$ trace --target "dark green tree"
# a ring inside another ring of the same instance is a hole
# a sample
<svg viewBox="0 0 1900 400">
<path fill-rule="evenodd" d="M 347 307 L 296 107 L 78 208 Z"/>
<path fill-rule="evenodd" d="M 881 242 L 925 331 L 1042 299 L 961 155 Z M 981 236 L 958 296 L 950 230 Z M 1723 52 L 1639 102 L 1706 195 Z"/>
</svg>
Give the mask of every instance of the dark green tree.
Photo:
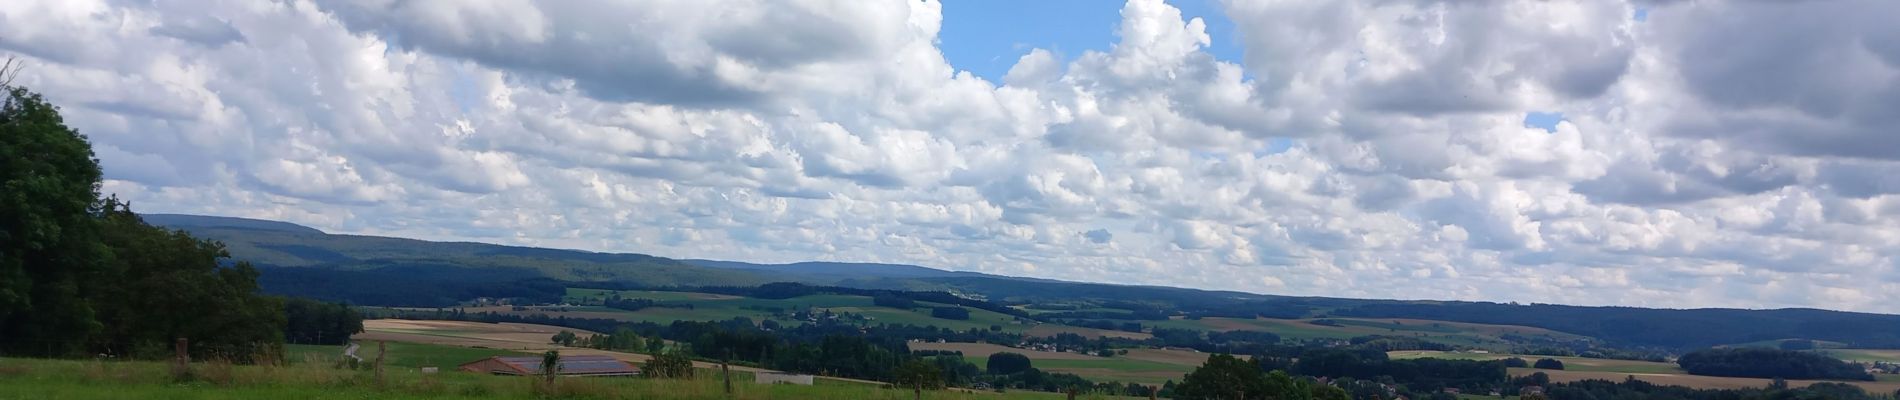
<svg viewBox="0 0 1900 400">
<path fill-rule="evenodd" d="M 218 357 L 246 363 L 256 356 L 280 356 L 286 320 L 282 301 L 258 294 L 257 271 L 245 262 L 230 263 L 222 245 L 146 224 L 128 205 L 113 198 L 99 198 L 101 172 L 84 136 L 64 125 L 56 107 L 24 88 L 8 87 L 0 108 L 0 354 L 67 356 L 93 352 L 148 357 L 164 356 L 176 338 L 189 338 L 194 357 Z"/>
<path fill-rule="evenodd" d="M 352 335 L 363 331 L 363 315 L 352 307 L 341 303 L 328 303 L 302 298 L 290 298 L 285 300 L 284 312 L 286 320 L 285 332 L 286 342 L 296 344 L 340 345 L 347 343 Z"/>
<path fill-rule="evenodd" d="M 549 350 L 544 353 L 540 367 L 540 373 L 543 377 L 546 383 L 551 385 L 554 381 L 560 370 L 560 356 L 557 350 Z"/>
<path fill-rule="evenodd" d="M 1532 366 L 1537 369 L 1561 370 L 1565 369 L 1564 364 L 1559 360 L 1548 358 L 1544 358 L 1537 361 Z"/>
<path fill-rule="evenodd" d="M 83 353 L 88 338 L 103 328 L 89 299 L 97 296 L 109 251 L 99 242 L 95 214 L 101 209 L 98 192 L 102 173 L 86 138 L 64 124 L 57 108 L 35 93 L 19 87 L 1 87 L 7 97 L 0 104 L 0 353 L 57 356 Z"/>
<path fill-rule="evenodd" d="M 987 360 L 987 370 L 990 374 L 1001 375 L 1005 375 L 1017 373 L 1029 370 L 1032 366 L 1031 360 L 1026 356 L 1021 354 L 1009 352 L 998 352 L 990 355 Z"/>
<path fill-rule="evenodd" d="M 1265 373 L 1255 364 L 1227 354 L 1214 354 L 1201 366 L 1186 375 L 1179 385 L 1175 387 L 1175 397 L 1181 399 L 1211 399 L 1264 398 L 1269 391 L 1268 382 L 1265 378 Z"/>
<path fill-rule="evenodd" d="M 228 255 L 220 243 L 197 239 L 183 232 L 147 225 L 123 203 L 108 198 L 102 216 L 102 240 L 111 250 L 105 279 L 98 297 L 92 300 L 104 329 L 95 340 L 103 351 L 146 358 L 166 357 L 175 338 L 188 338 L 195 358 L 214 357 L 249 363 L 256 356 L 275 357 L 280 355 L 287 321 L 281 299 L 262 295 L 256 281 L 259 272 L 244 261 L 225 265 Z"/>
<path fill-rule="evenodd" d="M 920 360 L 911 360 L 900 365 L 894 372 L 894 384 L 900 387 L 912 389 L 919 400 L 923 390 L 936 390 L 944 387 L 942 372 L 936 365 Z"/>
<path fill-rule="evenodd" d="M 565 346 L 572 346 L 578 340 L 578 336 L 571 331 L 561 330 L 550 338 L 551 342 Z"/>
</svg>

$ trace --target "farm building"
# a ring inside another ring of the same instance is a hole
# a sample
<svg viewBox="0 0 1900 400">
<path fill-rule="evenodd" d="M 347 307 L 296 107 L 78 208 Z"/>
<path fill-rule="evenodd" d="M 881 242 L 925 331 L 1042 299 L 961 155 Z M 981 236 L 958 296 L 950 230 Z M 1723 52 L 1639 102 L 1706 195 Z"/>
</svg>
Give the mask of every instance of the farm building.
<svg viewBox="0 0 1900 400">
<path fill-rule="evenodd" d="M 813 385 L 813 376 L 802 374 L 791 374 L 768 372 L 757 372 L 755 375 L 755 383 L 762 384 L 769 384 L 784 383 L 802 385 Z"/>
<path fill-rule="evenodd" d="M 639 369 L 632 364 L 606 356 L 592 355 L 562 356 L 559 361 L 560 366 L 556 373 L 561 376 L 631 376 L 640 374 Z M 488 373 L 498 375 L 537 375 L 541 373 L 542 358 L 533 356 L 512 357 L 496 356 L 463 364 L 458 368 L 462 371 Z"/>
</svg>

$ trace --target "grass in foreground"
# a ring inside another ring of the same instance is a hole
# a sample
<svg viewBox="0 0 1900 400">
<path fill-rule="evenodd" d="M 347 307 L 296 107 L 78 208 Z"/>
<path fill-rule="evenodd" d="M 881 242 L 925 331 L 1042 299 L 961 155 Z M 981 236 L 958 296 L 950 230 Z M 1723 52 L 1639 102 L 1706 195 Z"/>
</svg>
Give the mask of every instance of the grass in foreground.
<svg viewBox="0 0 1900 400">
<path fill-rule="evenodd" d="M 550 389 L 540 388 L 535 378 L 496 376 L 448 371 L 427 375 L 400 368 L 386 370 L 385 381 L 379 384 L 371 372 L 334 369 L 305 362 L 286 366 L 238 366 L 200 363 L 193 366 L 196 379 L 179 384 L 172 381 L 163 362 L 117 362 L 0 358 L 0 399 L 342 399 L 695 399 L 911 399 L 911 392 L 868 385 L 823 384 L 812 386 L 754 384 L 735 374 L 732 395 L 727 397 L 716 372 L 701 371 L 698 378 L 679 380 L 632 378 L 562 378 Z M 1060 399 L 1060 394 L 1032 392 L 982 393 L 931 391 L 924 393 L 926 399 Z M 1106 396 L 1084 396 L 1095 400 Z"/>
</svg>

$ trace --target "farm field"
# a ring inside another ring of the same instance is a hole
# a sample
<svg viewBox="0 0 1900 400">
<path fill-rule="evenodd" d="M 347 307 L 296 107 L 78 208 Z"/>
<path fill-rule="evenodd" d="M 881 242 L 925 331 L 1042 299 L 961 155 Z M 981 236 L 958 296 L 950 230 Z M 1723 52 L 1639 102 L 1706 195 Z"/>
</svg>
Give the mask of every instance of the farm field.
<svg viewBox="0 0 1900 400">
<path fill-rule="evenodd" d="M 1510 368 L 1511 376 L 1521 376 L 1543 371 L 1555 382 L 1568 382 L 1592 379 L 1601 379 L 1619 381 L 1632 376 L 1639 380 L 1662 385 L 1679 385 L 1697 388 L 1716 389 L 1751 388 L 1765 387 L 1773 382 L 1769 379 L 1698 376 L 1678 373 L 1664 374 L 1628 373 L 1600 371 L 1580 371 L 1568 370 L 1560 371 L 1523 368 Z M 1871 393 L 1892 393 L 1900 389 L 1900 382 L 1892 381 L 1839 381 L 1858 386 Z M 1802 380 L 1786 380 L 1790 387 L 1804 387 L 1813 383 L 1830 381 Z"/>
<path fill-rule="evenodd" d="M 1542 358 L 1555 359 L 1564 363 L 1566 370 L 1575 371 L 1663 374 L 1678 374 L 1683 373 L 1675 364 L 1634 360 L 1620 360 L 1572 357 L 1524 355 L 1487 353 L 1429 351 L 1388 351 L 1388 357 L 1395 359 L 1430 358 L 1469 360 L 1498 360 L 1514 357 L 1533 362 Z"/>
<path fill-rule="evenodd" d="M 1133 332 L 1073 326 L 1057 324 L 1042 323 L 1035 325 L 1023 333 L 1030 335 L 1042 337 L 1055 336 L 1062 333 L 1071 333 L 1089 337 L 1115 337 L 1141 340 L 1151 338 L 1152 334 L 1140 332 Z"/>
<path fill-rule="evenodd" d="M 1094 380 L 1159 384 L 1171 379 L 1176 380 L 1205 362 L 1205 355 L 1188 351 L 1152 349 L 1131 349 L 1128 356 L 1104 357 L 1074 353 L 1040 351 L 983 343 L 910 343 L 912 350 L 930 350 L 961 351 L 966 360 L 982 368 L 987 368 L 987 358 L 992 354 L 1000 352 L 1011 352 L 1025 355 L 1031 359 L 1032 366 L 1046 371 L 1070 373 Z"/>
<path fill-rule="evenodd" d="M 740 317 L 761 321 L 772 319 L 782 324 L 796 324 L 805 322 L 783 318 L 774 318 L 772 310 L 792 311 L 806 308 L 864 315 L 874 319 L 866 323 L 888 323 L 933 326 L 957 330 L 1000 328 L 1004 331 L 1039 336 L 1052 336 L 1063 333 L 1072 333 L 1092 337 L 1120 337 L 1142 340 L 1153 336 L 1147 333 L 1097 329 L 1045 323 L 1019 323 L 1016 317 L 991 311 L 965 307 L 970 313 L 969 320 L 955 320 L 936 318 L 930 315 L 929 307 L 943 307 L 951 305 L 928 302 L 917 302 L 917 308 L 906 310 L 874 305 L 870 297 L 847 295 L 812 295 L 780 300 L 751 298 L 707 293 L 627 290 L 621 291 L 569 288 L 564 301 L 583 305 L 562 307 L 527 307 L 528 311 L 514 311 L 512 306 L 463 308 L 469 312 L 493 312 L 512 315 L 541 314 L 582 318 L 597 318 L 666 324 L 676 320 L 719 321 Z M 597 306 L 602 300 L 615 293 L 624 299 L 647 299 L 675 305 L 690 305 L 692 308 L 652 307 L 633 312 Z"/>
<path fill-rule="evenodd" d="M 1900 350 L 1882 349 L 1835 349 L 1819 350 L 1819 352 L 1844 360 L 1858 362 L 1900 362 Z"/>
<path fill-rule="evenodd" d="M 650 359 L 649 355 L 584 348 L 561 346 L 551 343 L 550 337 L 561 329 L 585 335 L 589 331 L 543 325 L 506 323 L 501 324 L 458 321 L 429 321 L 377 319 L 364 321 L 365 332 L 352 337 L 364 348 L 358 350 L 358 356 L 368 360 L 374 357 L 376 341 L 388 342 L 392 349 L 398 349 L 407 344 L 434 345 L 420 348 L 425 350 L 409 357 L 438 365 L 406 365 L 411 366 L 435 366 L 447 368 L 488 356 L 512 353 L 538 354 L 547 350 L 557 350 L 566 355 L 601 355 L 635 363 L 642 363 Z M 882 383 L 854 379 L 820 376 L 820 380 L 874 384 Z M 730 370 L 747 372 L 770 371 L 765 369 L 734 365 Z M 694 361 L 694 367 L 710 369 L 719 367 L 714 363 Z M 389 361 L 392 365 L 401 366 L 398 361 Z"/>
<path fill-rule="evenodd" d="M 1532 361 L 1541 358 L 1552 358 L 1563 362 L 1567 370 L 1546 370 L 1526 368 L 1510 368 L 1510 375 L 1521 376 L 1539 372 L 1547 373 L 1553 381 L 1562 382 L 1590 379 L 1604 379 L 1618 381 L 1632 376 L 1637 379 L 1657 384 L 1680 385 L 1699 388 L 1722 389 L 1762 387 L 1771 383 L 1770 379 L 1718 377 L 1689 375 L 1673 364 L 1632 360 L 1619 360 L 1503 354 L 1484 354 L 1464 352 L 1415 351 L 1396 351 L 1387 353 L 1392 359 L 1431 358 L 1476 360 L 1492 360 L 1516 357 Z M 1873 393 L 1891 393 L 1900 388 L 1900 376 L 1888 375 L 1878 375 L 1881 379 L 1875 382 L 1853 381 L 1841 381 L 1859 386 Z M 1822 381 L 1806 380 L 1788 380 L 1791 386 L 1799 387 Z"/>
<path fill-rule="evenodd" d="M 410 368 L 433 367 L 449 369 L 466 362 L 494 356 L 511 355 L 532 355 L 527 352 L 486 348 L 465 347 L 406 342 L 386 342 L 385 366 L 396 368 Z M 308 363 L 318 365 L 333 365 L 343 358 L 344 346 L 287 345 L 287 361 L 294 363 Z M 373 360 L 377 353 L 376 343 L 358 343 L 362 345 L 357 351 L 357 356 L 366 362 Z"/>
<path fill-rule="evenodd" d="M 427 375 L 406 368 L 388 369 L 384 384 L 377 384 L 370 371 L 341 370 L 313 364 L 296 364 L 285 366 L 227 366 L 193 365 L 199 379 L 185 383 L 173 383 L 164 362 L 112 362 L 0 358 L 0 399 L 70 399 L 77 400 L 138 398 L 161 399 L 457 399 L 522 399 L 550 397 L 539 390 L 533 378 L 498 376 L 450 371 Z M 629 378 L 562 378 L 554 387 L 552 396 L 561 398 L 622 399 L 746 399 L 813 398 L 901 400 L 913 397 L 909 390 L 886 389 L 879 385 L 824 381 L 812 386 L 751 384 L 747 373 L 734 372 L 733 395 L 725 395 L 718 373 L 703 369 L 694 379 L 668 380 Z M 1062 399 L 1064 394 L 1015 391 L 1004 393 L 956 391 L 927 391 L 924 399 Z M 1077 398 L 1106 399 L 1117 397 L 1085 395 Z"/>
<path fill-rule="evenodd" d="M 1513 344 L 1503 338 L 1508 335 L 1547 338 L 1562 341 L 1588 341 L 1588 337 L 1539 328 L 1507 325 L 1494 325 L 1411 319 L 1383 319 L 1325 318 L 1338 326 L 1314 324 L 1317 319 L 1296 319 L 1292 320 L 1257 318 L 1253 319 L 1212 317 L 1193 320 L 1178 317 L 1164 321 L 1142 321 L 1146 324 L 1166 328 L 1217 331 L 1260 331 L 1273 333 L 1292 340 L 1327 339 L 1343 340 L 1361 336 L 1376 335 L 1408 336 L 1446 344 L 1501 350 L 1511 348 Z"/>
<path fill-rule="evenodd" d="M 1763 340 L 1751 342 L 1724 345 L 1726 347 L 1753 347 L 1780 348 L 1783 342 L 1802 339 L 1775 339 L 1771 340 Z M 1848 347 L 1843 343 L 1829 341 L 1815 340 L 1811 340 L 1817 349 L 1834 349 Z"/>
</svg>

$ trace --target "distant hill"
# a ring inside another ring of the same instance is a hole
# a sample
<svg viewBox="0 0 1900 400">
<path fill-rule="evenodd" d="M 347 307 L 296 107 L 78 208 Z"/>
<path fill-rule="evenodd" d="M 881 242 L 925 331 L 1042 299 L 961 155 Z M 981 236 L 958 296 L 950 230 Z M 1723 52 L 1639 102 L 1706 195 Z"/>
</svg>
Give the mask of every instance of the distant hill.
<svg viewBox="0 0 1900 400">
<path fill-rule="evenodd" d="M 142 218 L 149 224 L 191 231 L 197 229 L 208 229 L 212 228 L 278 231 L 295 233 L 320 234 L 325 233 L 313 228 L 286 222 L 232 217 L 203 216 L 175 214 L 141 214 Z"/>
<path fill-rule="evenodd" d="M 954 292 L 1017 306 L 1058 305 L 1073 311 L 1047 314 L 1070 321 L 1131 319 L 1150 324 L 1161 314 L 1182 318 L 1222 317 L 1227 319 L 1356 317 L 1361 318 L 1399 318 L 1534 327 L 1591 337 L 1620 346 L 1684 349 L 1802 337 L 1858 348 L 1900 348 L 1900 316 L 1810 309 L 1749 310 L 1731 309 L 1695 309 L 1687 310 L 1449 301 L 1408 301 L 1279 296 L 1228 291 L 1072 282 L 941 270 L 912 265 L 809 262 L 776 265 L 714 260 L 678 260 L 656 256 L 336 234 L 289 223 L 237 218 L 155 214 L 144 216 L 152 224 L 187 230 L 197 236 L 224 242 L 233 257 L 261 267 L 260 283 L 267 292 L 373 305 L 439 307 L 475 297 L 521 297 L 558 302 L 572 282 L 601 282 L 637 287 L 753 286 L 773 282 L 794 282 L 868 289 Z"/>
<path fill-rule="evenodd" d="M 821 262 L 803 262 L 788 264 L 760 264 L 732 261 L 690 259 L 681 261 L 689 264 L 715 268 L 760 271 L 787 272 L 799 274 L 836 276 L 845 279 L 856 277 L 897 278 L 920 278 L 966 276 L 988 276 L 981 273 L 955 272 L 911 265 L 859 263 Z"/>
</svg>

